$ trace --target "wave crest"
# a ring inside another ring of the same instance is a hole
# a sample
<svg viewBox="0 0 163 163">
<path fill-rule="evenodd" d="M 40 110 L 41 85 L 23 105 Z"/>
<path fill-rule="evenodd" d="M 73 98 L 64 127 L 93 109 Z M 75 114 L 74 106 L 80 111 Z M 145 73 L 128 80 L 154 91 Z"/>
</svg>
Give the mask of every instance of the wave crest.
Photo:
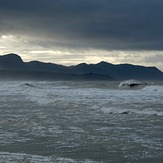
<svg viewBox="0 0 163 163">
<path fill-rule="evenodd" d="M 119 87 L 125 88 L 129 88 L 140 87 L 152 84 L 152 83 L 147 82 L 143 82 L 136 80 L 131 80 L 133 79 L 125 81 L 124 81 L 119 84 Z"/>
</svg>

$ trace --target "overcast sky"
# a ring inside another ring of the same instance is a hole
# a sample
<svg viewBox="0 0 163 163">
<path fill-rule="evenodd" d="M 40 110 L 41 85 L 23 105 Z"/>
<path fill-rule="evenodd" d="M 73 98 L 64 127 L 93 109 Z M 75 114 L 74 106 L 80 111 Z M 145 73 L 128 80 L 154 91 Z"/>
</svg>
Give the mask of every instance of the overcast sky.
<svg viewBox="0 0 163 163">
<path fill-rule="evenodd" d="M 109 62 L 116 63 L 130 63 L 151 66 L 155 65 L 163 71 L 163 0 L 0 0 L 0 51 L 1 55 L 12 52 L 17 53 L 22 57 L 24 61 L 37 60 L 67 65 L 73 65 L 81 62 L 92 63 L 96 63 L 103 60 Z"/>
</svg>

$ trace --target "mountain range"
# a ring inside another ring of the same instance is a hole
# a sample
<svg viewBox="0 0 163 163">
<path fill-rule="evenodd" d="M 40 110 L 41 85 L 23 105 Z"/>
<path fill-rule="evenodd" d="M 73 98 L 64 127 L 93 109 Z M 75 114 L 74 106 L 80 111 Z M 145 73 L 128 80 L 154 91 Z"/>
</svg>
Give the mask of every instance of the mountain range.
<svg viewBox="0 0 163 163">
<path fill-rule="evenodd" d="M 19 80 L 126 80 L 130 79 L 145 80 L 163 80 L 163 72 L 161 72 L 158 68 L 154 67 L 148 67 L 136 65 L 126 64 L 120 64 L 116 65 L 102 61 L 102 62 L 95 64 L 89 64 L 83 63 L 73 66 L 65 66 L 52 63 L 47 63 L 36 61 L 24 62 L 19 55 L 15 54 L 8 54 L 6 55 L 0 56 L 0 80 L 12 79 Z"/>
</svg>

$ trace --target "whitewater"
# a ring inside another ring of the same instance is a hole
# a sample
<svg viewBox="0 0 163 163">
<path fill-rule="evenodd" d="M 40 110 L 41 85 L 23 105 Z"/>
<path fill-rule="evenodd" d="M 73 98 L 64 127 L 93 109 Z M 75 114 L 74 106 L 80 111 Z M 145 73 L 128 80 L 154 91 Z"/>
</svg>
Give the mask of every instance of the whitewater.
<svg viewBox="0 0 163 163">
<path fill-rule="evenodd" d="M 123 87 L 123 84 L 119 82 L 101 81 L 58 81 L 50 82 L 44 81 L 40 82 L 36 81 L 0 81 L 0 163 L 15 163 L 19 162 L 24 163 L 43 163 L 47 162 L 54 163 L 93 163 L 140 162 L 151 163 L 155 162 L 159 163 L 163 163 L 163 82 L 154 82 L 149 84 L 139 85 L 135 87 Z"/>
</svg>

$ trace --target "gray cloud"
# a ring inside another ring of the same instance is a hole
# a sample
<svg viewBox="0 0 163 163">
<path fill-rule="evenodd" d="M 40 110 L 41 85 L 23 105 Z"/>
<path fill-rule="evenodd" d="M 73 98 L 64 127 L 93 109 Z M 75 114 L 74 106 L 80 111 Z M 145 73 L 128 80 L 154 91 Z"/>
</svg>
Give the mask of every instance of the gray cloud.
<svg viewBox="0 0 163 163">
<path fill-rule="evenodd" d="M 46 46 L 58 46 L 70 48 L 91 48 L 108 49 L 143 50 L 163 50 L 163 35 L 162 31 L 163 27 L 163 20 L 162 22 L 163 14 L 163 1 L 161 0 L 110 0 L 45 0 L 6 0 L 0 0 L 0 34 L 9 33 L 20 35 L 26 35 L 32 38 L 38 44 Z"/>
<path fill-rule="evenodd" d="M 163 54 L 154 54 L 156 55 L 152 55 L 145 58 L 145 61 L 148 63 L 163 63 Z"/>
</svg>

